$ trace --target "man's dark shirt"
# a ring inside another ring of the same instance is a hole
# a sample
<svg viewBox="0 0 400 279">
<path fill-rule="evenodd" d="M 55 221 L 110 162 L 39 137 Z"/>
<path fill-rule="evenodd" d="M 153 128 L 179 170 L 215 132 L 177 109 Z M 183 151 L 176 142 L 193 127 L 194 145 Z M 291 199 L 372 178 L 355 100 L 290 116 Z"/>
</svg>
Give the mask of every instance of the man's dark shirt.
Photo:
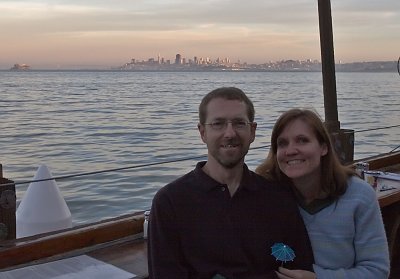
<svg viewBox="0 0 400 279">
<path fill-rule="evenodd" d="M 148 247 L 149 271 L 150 278 L 211 278 L 217 274 L 230 278 L 277 278 L 275 271 L 283 263 L 271 255 L 271 247 L 276 243 L 283 243 L 291 247 L 296 255 L 294 261 L 285 263 L 283 267 L 308 270 L 312 270 L 313 256 L 308 236 L 293 196 L 289 190 L 271 183 L 248 169 L 245 164 L 241 183 L 235 194 L 231 197 L 227 186 L 219 183 L 204 173 L 201 168 L 206 162 L 202 162 L 197 164 L 195 169 L 182 177 L 160 189 L 153 199 L 149 224 Z"/>
</svg>

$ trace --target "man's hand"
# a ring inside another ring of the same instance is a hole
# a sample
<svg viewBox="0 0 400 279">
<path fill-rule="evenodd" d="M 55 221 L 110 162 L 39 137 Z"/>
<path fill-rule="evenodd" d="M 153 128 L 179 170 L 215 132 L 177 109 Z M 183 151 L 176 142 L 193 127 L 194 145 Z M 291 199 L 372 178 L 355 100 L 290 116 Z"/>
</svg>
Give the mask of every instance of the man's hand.
<svg viewBox="0 0 400 279">
<path fill-rule="evenodd" d="M 278 278 L 283 279 L 316 279 L 316 277 L 315 273 L 309 271 L 303 270 L 291 270 L 281 267 L 279 267 L 279 272 L 276 272 Z"/>
</svg>

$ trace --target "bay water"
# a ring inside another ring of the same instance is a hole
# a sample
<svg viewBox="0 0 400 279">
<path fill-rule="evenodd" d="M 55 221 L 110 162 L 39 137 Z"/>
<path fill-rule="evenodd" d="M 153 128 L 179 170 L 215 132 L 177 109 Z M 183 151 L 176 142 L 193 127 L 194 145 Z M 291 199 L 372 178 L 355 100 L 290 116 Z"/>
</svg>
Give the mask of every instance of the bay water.
<svg viewBox="0 0 400 279">
<path fill-rule="evenodd" d="M 95 221 L 149 208 L 155 192 L 163 186 L 194 168 L 197 161 L 206 159 L 206 147 L 202 142 L 197 131 L 198 107 L 203 95 L 220 86 L 235 86 L 244 90 L 253 101 L 256 108 L 257 136 L 245 161 L 252 170 L 265 158 L 268 151 L 270 134 L 276 119 L 283 111 L 295 107 L 314 108 L 324 119 L 324 105 L 321 73 L 313 72 L 132 72 L 110 71 L 34 71 L 22 72 L 0 71 L 0 155 L 4 176 L 17 183 L 32 179 L 41 164 L 46 164 L 54 177 L 76 174 L 95 173 L 56 181 L 72 213 L 74 225 Z M 397 73 L 336 73 L 339 117 L 341 128 L 355 130 L 355 159 L 391 151 L 399 145 L 400 127 L 387 128 L 400 124 L 400 78 Z M 16 184 L 17 200 L 20 201 L 28 187 L 28 183 Z"/>
</svg>

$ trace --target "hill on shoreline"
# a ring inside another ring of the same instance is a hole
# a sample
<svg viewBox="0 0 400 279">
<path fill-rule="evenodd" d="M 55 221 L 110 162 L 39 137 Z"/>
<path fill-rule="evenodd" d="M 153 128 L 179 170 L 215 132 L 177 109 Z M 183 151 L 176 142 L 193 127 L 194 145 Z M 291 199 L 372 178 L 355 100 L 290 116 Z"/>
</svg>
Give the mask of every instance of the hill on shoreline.
<svg viewBox="0 0 400 279">
<path fill-rule="evenodd" d="M 1 71 L 47 71 L 168 71 L 172 72 L 193 71 L 251 71 L 282 72 L 322 72 L 322 64 L 318 61 L 283 60 L 276 62 L 270 62 L 262 64 L 237 64 L 227 65 L 215 64 L 201 65 L 183 64 L 185 65 L 149 63 L 145 62 L 137 64 L 128 63 L 118 67 L 100 68 L 87 67 L 75 68 L 59 68 L 55 69 L 49 68 L 41 68 L 37 69 L 33 66 L 21 67 L 15 67 L 16 64 L 11 68 L 0 70 Z M 398 72 L 398 61 L 373 61 L 369 62 L 336 63 L 335 68 L 336 72 Z"/>
</svg>

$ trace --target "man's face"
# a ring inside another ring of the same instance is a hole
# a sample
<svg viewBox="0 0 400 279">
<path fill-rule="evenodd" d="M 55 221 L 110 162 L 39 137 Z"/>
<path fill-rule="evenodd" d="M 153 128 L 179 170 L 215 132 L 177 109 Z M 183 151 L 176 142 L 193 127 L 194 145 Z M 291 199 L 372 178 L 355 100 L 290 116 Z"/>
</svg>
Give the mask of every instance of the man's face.
<svg viewBox="0 0 400 279">
<path fill-rule="evenodd" d="M 247 112 L 246 104 L 238 100 L 228 100 L 221 98 L 216 98 L 209 102 L 206 109 L 207 115 L 205 124 L 199 124 L 199 129 L 203 142 L 207 144 L 208 150 L 208 162 L 212 164 L 217 164 L 226 168 L 232 168 L 244 162 L 244 157 L 247 153 L 250 145 L 255 138 L 256 123 L 249 123 Z"/>
</svg>

